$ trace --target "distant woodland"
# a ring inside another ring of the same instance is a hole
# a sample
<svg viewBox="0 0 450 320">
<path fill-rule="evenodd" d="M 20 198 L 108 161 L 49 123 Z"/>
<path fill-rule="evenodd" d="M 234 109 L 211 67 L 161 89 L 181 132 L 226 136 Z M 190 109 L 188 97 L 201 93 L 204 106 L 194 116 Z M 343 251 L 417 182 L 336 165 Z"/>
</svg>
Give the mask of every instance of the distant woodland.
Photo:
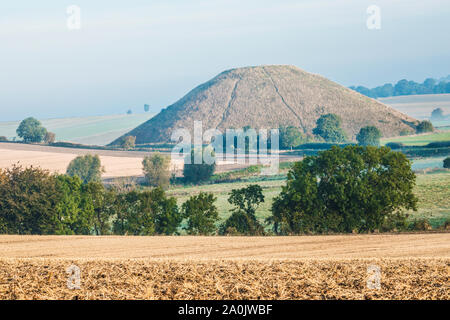
<svg viewBox="0 0 450 320">
<path fill-rule="evenodd" d="M 405 79 L 399 81 L 394 85 L 389 83 L 370 89 L 366 87 L 362 86 L 353 86 L 349 87 L 349 88 L 369 97 L 374 98 L 379 98 L 395 96 L 412 95 L 433 94 L 437 94 L 450 93 L 450 75 L 445 78 L 442 78 L 438 80 L 430 78 L 428 78 L 422 83 L 418 83 L 413 81 L 409 81 Z"/>
</svg>

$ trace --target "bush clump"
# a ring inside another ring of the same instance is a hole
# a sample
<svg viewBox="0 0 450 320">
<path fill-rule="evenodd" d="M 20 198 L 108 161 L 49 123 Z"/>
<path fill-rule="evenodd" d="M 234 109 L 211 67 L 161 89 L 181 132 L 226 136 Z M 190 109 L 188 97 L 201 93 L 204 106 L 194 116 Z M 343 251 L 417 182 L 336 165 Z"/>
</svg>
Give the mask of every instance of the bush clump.
<svg viewBox="0 0 450 320">
<path fill-rule="evenodd" d="M 388 143 L 384 146 L 388 147 L 393 150 L 399 149 L 404 147 L 405 145 L 403 143 L 397 142 L 392 142 Z"/>
</svg>

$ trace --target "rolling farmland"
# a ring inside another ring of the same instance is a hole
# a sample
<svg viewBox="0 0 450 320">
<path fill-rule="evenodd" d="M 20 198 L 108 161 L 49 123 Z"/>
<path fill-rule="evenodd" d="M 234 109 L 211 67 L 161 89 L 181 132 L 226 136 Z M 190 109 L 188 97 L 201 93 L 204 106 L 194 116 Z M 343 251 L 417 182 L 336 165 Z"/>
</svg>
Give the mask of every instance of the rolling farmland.
<svg viewBox="0 0 450 320">
<path fill-rule="evenodd" d="M 118 137 L 151 118 L 155 114 L 147 113 L 124 115 L 114 115 L 70 118 L 50 119 L 45 119 L 41 121 L 43 125 L 47 130 L 56 133 L 56 141 L 63 141 L 91 145 L 106 145 Z M 5 136 L 11 139 L 16 136 L 16 129 L 21 121 L 14 121 L 10 122 L 0 122 L 0 136 Z"/>
<path fill-rule="evenodd" d="M 399 96 L 384 98 L 379 98 L 378 100 L 383 103 L 391 107 L 412 117 L 419 119 L 425 119 L 430 117 L 432 111 L 437 108 L 442 108 L 445 114 L 449 115 L 450 111 L 450 94 L 427 94 L 425 95 L 417 95 Z M 449 119 L 444 123 L 435 123 L 435 126 L 441 126 L 449 123 L 450 121 Z"/>
</svg>

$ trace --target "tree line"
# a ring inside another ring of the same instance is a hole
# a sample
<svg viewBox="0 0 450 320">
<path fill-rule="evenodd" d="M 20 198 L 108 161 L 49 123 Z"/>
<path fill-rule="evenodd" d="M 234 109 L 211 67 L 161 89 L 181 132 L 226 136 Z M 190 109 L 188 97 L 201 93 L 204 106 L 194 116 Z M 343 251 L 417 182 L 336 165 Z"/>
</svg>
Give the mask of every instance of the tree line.
<svg viewBox="0 0 450 320">
<path fill-rule="evenodd" d="M 39 168 L 14 165 L 10 169 L 0 170 L 0 233 L 15 234 L 103 235 L 107 234 L 130 235 L 169 235 L 185 233 L 195 235 L 249 235 L 364 232 L 398 230 L 405 228 L 407 216 L 404 211 L 417 209 L 417 199 L 412 192 L 415 182 L 415 175 L 411 169 L 411 164 L 404 154 L 385 147 L 363 146 L 348 146 L 343 148 L 335 147 L 295 163 L 288 174 L 286 184 L 279 195 L 274 199 L 270 215 L 264 222 L 257 218 L 257 209 L 266 200 L 261 186 L 254 184 L 230 191 L 228 199 L 231 208 L 229 217 L 224 221 L 220 222 L 216 203 L 217 199 L 213 194 L 201 192 L 192 196 L 180 205 L 159 186 L 141 189 L 137 188 L 128 189 L 115 186 L 106 187 L 99 181 L 87 181 L 77 176 L 54 174 Z"/>
<path fill-rule="evenodd" d="M 381 98 L 395 96 L 411 95 L 432 94 L 437 94 L 450 93 L 450 82 L 445 80 L 439 81 L 431 78 L 427 78 L 423 83 L 418 83 L 413 81 L 409 81 L 405 79 L 400 80 L 394 85 L 389 83 L 370 89 L 366 87 L 362 86 L 354 86 L 348 87 L 351 89 L 369 97 L 374 98 Z"/>
<path fill-rule="evenodd" d="M 279 143 L 280 149 L 292 149 L 304 144 L 314 142 L 341 143 L 349 142 L 348 135 L 342 127 L 342 120 L 340 116 L 331 113 L 320 116 L 316 122 L 316 127 L 312 130 L 312 134 L 306 133 L 300 127 L 279 125 Z M 38 143 L 43 142 L 50 144 L 55 142 L 55 134 L 46 130 L 37 119 L 30 117 L 22 121 L 16 131 L 19 136 L 27 143 Z M 379 145 L 379 141 L 381 137 L 381 132 L 374 125 L 361 128 L 356 138 L 359 144 L 364 145 Z M 430 121 L 425 120 L 418 123 L 415 128 L 408 130 L 403 130 L 399 135 L 409 135 L 415 133 L 422 133 L 431 132 L 435 129 Z M 247 131 L 253 129 L 249 126 L 245 126 L 240 134 L 244 136 L 244 150 L 247 154 L 251 149 L 256 150 L 259 148 L 259 134 L 256 141 L 250 141 L 249 137 L 245 135 Z M 119 142 L 119 147 L 128 150 L 132 149 L 136 147 L 136 136 L 124 136 Z M 433 119 L 440 119 L 444 117 L 442 109 L 434 109 L 432 116 Z M 239 149 L 238 141 L 240 137 L 236 137 L 232 147 L 235 151 Z M 224 152 L 227 152 L 226 137 L 222 135 Z M 271 142 L 272 138 L 269 134 L 267 142 L 267 148 L 271 148 Z M 7 137 L 0 137 L 0 141 L 7 141 Z"/>
</svg>

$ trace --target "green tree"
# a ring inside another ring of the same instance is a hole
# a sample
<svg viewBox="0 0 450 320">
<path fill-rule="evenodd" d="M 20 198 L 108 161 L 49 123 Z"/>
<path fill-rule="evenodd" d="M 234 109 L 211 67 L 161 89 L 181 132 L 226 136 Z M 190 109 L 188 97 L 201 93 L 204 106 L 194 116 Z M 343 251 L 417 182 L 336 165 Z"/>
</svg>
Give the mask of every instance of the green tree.
<svg viewBox="0 0 450 320">
<path fill-rule="evenodd" d="M 36 119 L 32 117 L 30 117 L 23 120 L 19 125 L 16 131 L 19 137 L 21 137 L 25 142 L 30 143 L 36 143 L 41 142 L 44 138 L 46 134 L 47 130 L 43 127 L 42 128 L 41 122 Z"/>
<path fill-rule="evenodd" d="M 416 132 L 420 134 L 421 133 L 433 132 L 434 130 L 434 128 L 431 122 L 427 120 L 423 120 L 425 121 L 422 121 L 417 125 Z"/>
<path fill-rule="evenodd" d="M 444 118 L 444 112 L 442 108 L 437 108 L 433 110 L 431 114 L 431 119 L 434 120 L 443 120 Z"/>
<path fill-rule="evenodd" d="M 0 233 L 15 234 L 55 234 L 60 228 L 56 207 L 60 197 L 55 181 L 55 176 L 44 170 L 35 167 L 23 168 L 14 164 L 12 167 L 4 171 L 0 171 Z"/>
<path fill-rule="evenodd" d="M 144 104 L 144 111 L 147 112 L 149 111 L 150 107 L 148 104 Z"/>
<path fill-rule="evenodd" d="M 134 136 L 127 136 L 123 138 L 120 144 L 121 148 L 126 149 L 131 149 L 135 148 L 136 137 Z"/>
<path fill-rule="evenodd" d="M 185 182 L 190 183 L 197 184 L 200 182 L 209 180 L 214 173 L 216 164 L 215 165 L 215 160 L 212 164 L 208 164 L 204 156 L 207 152 L 211 152 L 211 158 L 215 157 L 214 156 L 213 152 L 205 149 L 194 148 L 185 160 L 183 171 L 184 178 Z M 200 163 L 196 163 L 197 159 L 201 159 Z M 203 152 L 199 151 L 203 149 Z"/>
<path fill-rule="evenodd" d="M 206 193 L 200 192 L 200 195 L 192 196 L 182 205 L 182 211 L 183 215 L 187 220 L 187 226 L 185 229 L 189 235 L 209 235 L 215 233 L 216 228 L 215 224 L 218 220 L 218 210 L 214 203 L 217 199 L 210 193 Z"/>
<path fill-rule="evenodd" d="M 170 161 L 169 157 L 164 156 L 157 152 L 152 155 L 144 158 L 142 163 L 143 167 L 143 171 L 145 175 L 147 181 L 150 186 L 158 186 L 163 188 L 167 187 L 170 183 Z"/>
<path fill-rule="evenodd" d="M 381 131 L 376 127 L 374 126 L 367 126 L 362 128 L 361 128 L 359 133 L 357 134 L 356 138 L 359 144 L 363 146 L 368 146 L 370 145 L 375 146 L 379 146 L 380 144 L 380 139 L 382 135 Z"/>
<path fill-rule="evenodd" d="M 99 182 L 94 181 L 83 185 L 82 190 L 84 194 L 82 205 L 86 209 L 86 214 L 92 217 L 94 231 L 96 235 L 106 235 L 111 233 L 111 220 L 115 213 L 115 209 L 114 204 L 116 200 L 116 193 L 112 190 L 108 190 Z"/>
<path fill-rule="evenodd" d="M 230 217 L 222 224 L 219 231 L 221 234 L 234 233 L 249 235 L 260 235 L 264 234 L 264 230 L 262 226 L 258 221 L 256 217 L 256 211 L 260 203 L 264 202 L 264 196 L 262 192 L 262 188 L 258 185 L 249 185 L 248 187 L 237 189 L 233 189 L 228 200 L 229 203 L 235 206 L 231 211 L 232 213 Z"/>
<path fill-rule="evenodd" d="M 44 138 L 44 141 L 46 144 L 50 144 L 55 142 L 56 135 L 55 134 L 55 133 L 47 131 Z"/>
<path fill-rule="evenodd" d="M 306 142 L 306 139 L 299 129 L 293 126 L 289 126 L 285 127 L 281 127 L 279 131 L 280 137 L 280 145 L 282 149 L 291 149 L 300 145 Z"/>
<path fill-rule="evenodd" d="M 97 182 L 101 181 L 101 176 L 105 169 L 102 168 L 100 159 L 98 155 L 91 155 L 86 155 L 77 157 L 70 162 L 67 169 L 66 174 L 70 176 L 74 176 L 77 175 L 84 183 L 93 182 Z"/>
<path fill-rule="evenodd" d="M 443 167 L 448 169 L 449 167 L 450 169 L 450 157 L 448 157 L 444 159 L 443 163 Z"/>
<path fill-rule="evenodd" d="M 344 143 L 347 139 L 346 135 L 344 131 L 341 127 L 342 123 L 342 119 L 338 115 L 334 114 L 327 114 L 321 116 L 316 123 L 316 128 L 313 129 L 313 134 L 314 134 L 322 138 L 327 142 L 336 143 Z"/>
<path fill-rule="evenodd" d="M 183 219 L 182 213 L 178 209 L 177 203 L 175 197 L 167 197 L 163 189 L 161 188 L 155 188 L 149 192 L 141 194 L 141 200 L 143 203 L 141 210 L 150 212 L 155 218 L 155 233 L 160 234 L 170 235 L 176 233 Z"/>
<path fill-rule="evenodd" d="M 0 142 L 8 142 L 8 138 L 5 136 L 0 136 Z"/>
<path fill-rule="evenodd" d="M 65 175 L 59 175 L 56 179 L 57 188 L 60 194 L 60 197 L 56 206 L 57 216 L 60 228 L 55 233 L 67 235 L 76 234 L 82 234 L 87 235 L 92 233 L 93 229 L 93 218 L 92 211 L 90 211 L 90 204 L 83 199 L 87 196 L 83 189 L 83 185 L 81 179 L 77 176 L 72 177 Z"/>
<path fill-rule="evenodd" d="M 415 175 L 411 169 L 411 163 L 402 152 L 395 152 L 386 147 L 376 147 L 348 146 L 344 148 L 334 146 L 329 150 L 321 152 L 316 156 L 307 157 L 302 161 L 296 163 L 288 174 L 287 183 L 282 189 L 281 194 L 275 198 L 272 207 L 272 215 L 267 221 L 273 224 L 273 230 L 279 234 L 285 234 L 366 231 L 383 230 L 383 228 L 402 227 L 406 226 L 406 217 L 402 210 L 417 209 L 417 199 L 413 193 L 413 188 L 415 184 Z"/>
<path fill-rule="evenodd" d="M 176 199 L 172 197 L 168 198 L 162 188 L 158 187 L 149 191 L 139 192 L 133 191 L 123 194 L 117 196 L 116 206 L 115 210 L 117 214 L 113 223 L 113 231 L 118 234 L 145 235 L 163 234 L 170 235 L 177 232 L 183 217 L 176 204 Z"/>
</svg>

